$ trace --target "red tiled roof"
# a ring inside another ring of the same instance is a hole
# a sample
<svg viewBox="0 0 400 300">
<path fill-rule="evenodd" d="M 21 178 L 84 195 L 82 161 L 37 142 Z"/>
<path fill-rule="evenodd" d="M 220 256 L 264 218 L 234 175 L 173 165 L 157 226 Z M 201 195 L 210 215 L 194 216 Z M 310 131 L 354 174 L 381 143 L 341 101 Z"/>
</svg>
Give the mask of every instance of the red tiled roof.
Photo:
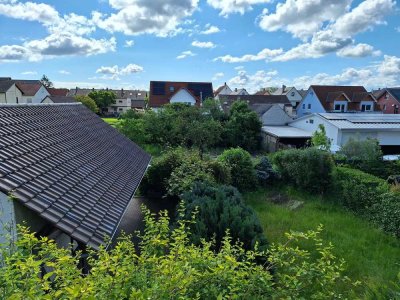
<svg viewBox="0 0 400 300">
<path fill-rule="evenodd" d="M 30 83 L 26 82 L 21 82 L 15 81 L 16 85 L 22 92 L 24 96 L 35 96 L 36 94 L 42 86 L 43 85 L 39 82 L 34 82 Z"/>
<path fill-rule="evenodd" d="M 47 90 L 51 96 L 68 96 L 66 95 L 70 92 L 69 91 L 68 89 L 58 88 L 60 89 L 54 88 L 47 88 Z"/>
</svg>

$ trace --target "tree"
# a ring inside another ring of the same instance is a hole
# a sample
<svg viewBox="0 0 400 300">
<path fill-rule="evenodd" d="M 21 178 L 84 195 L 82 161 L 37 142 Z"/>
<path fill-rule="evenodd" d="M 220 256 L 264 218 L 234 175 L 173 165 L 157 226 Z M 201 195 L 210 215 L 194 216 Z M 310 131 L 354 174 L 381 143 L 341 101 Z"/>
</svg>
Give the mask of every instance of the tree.
<svg viewBox="0 0 400 300">
<path fill-rule="evenodd" d="M 116 104 L 116 95 L 114 92 L 105 90 L 101 90 L 99 91 L 94 91 L 90 92 L 88 96 L 94 100 L 100 111 L 103 114 L 106 108 L 112 104 Z"/>
<path fill-rule="evenodd" d="M 43 75 L 40 81 L 46 88 L 52 88 L 53 86 L 53 84 L 46 75 Z"/>
<path fill-rule="evenodd" d="M 259 149 L 260 145 L 261 138 L 260 137 L 262 124 L 257 114 L 250 110 L 246 102 L 242 101 L 235 101 L 231 108 L 229 119 L 225 126 L 226 130 L 225 135 L 227 139 L 227 144 L 233 147 L 240 147 L 249 151 L 253 151 Z"/>
<path fill-rule="evenodd" d="M 312 146 L 317 147 L 322 150 L 326 151 L 330 151 L 331 145 L 331 140 L 327 137 L 325 127 L 323 124 L 320 124 L 317 131 L 315 131 L 311 139 L 311 142 Z"/>
<path fill-rule="evenodd" d="M 347 143 L 343 145 L 339 153 L 345 156 L 349 160 L 355 160 L 372 161 L 381 160 L 383 155 L 377 139 L 370 139 L 362 140 L 358 138 L 350 138 Z"/>
<path fill-rule="evenodd" d="M 227 118 L 227 116 L 223 110 L 222 110 L 220 102 L 218 100 L 210 99 L 212 98 L 208 98 L 203 102 L 202 109 L 205 113 L 215 120 L 220 121 L 225 121 Z"/>
<path fill-rule="evenodd" d="M 75 96 L 76 101 L 79 102 L 80 102 L 93 112 L 96 113 L 100 112 L 99 111 L 99 109 L 96 103 L 93 99 L 88 96 L 82 95 L 77 95 L 79 96 Z"/>
<path fill-rule="evenodd" d="M 256 173 L 257 178 L 260 185 L 264 186 L 272 182 L 278 175 L 276 171 L 274 170 L 272 165 L 269 160 L 267 156 L 263 156 L 255 167 Z"/>
<path fill-rule="evenodd" d="M 204 152 L 212 147 L 217 145 L 221 139 L 222 127 L 220 123 L 212 119 L 207 119 L 200 121 L 196 121 L 192 123 L 190 128 L 188 129 L 187 136 L 192 145 L 200 150 L 200 154 L 202 158 Z"/>
</svg>

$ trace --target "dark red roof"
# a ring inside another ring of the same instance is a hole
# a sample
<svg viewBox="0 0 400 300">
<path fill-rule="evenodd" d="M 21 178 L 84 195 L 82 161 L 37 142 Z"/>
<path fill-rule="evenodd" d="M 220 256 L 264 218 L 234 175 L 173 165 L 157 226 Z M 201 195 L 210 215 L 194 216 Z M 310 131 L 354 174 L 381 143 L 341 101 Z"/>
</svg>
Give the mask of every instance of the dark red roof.
<svg viewBox="0 0 400 300">
<path fill-rule="evenodd" d="M 42 86 L 42 84 L 38 81 L 31 82 L 15 81 L 16 85 L 22 92 L 24 96 L 35 96 L 36 94 Z"/>
<path fill-rule="evenodd" d="M 47 90 L 51 96 L 68 96 L 66 95 L 70 92 L 69 91 L 68 89 L 58 88 L 60 89 L 54 88 L 47 88 Z"/>
</svg>

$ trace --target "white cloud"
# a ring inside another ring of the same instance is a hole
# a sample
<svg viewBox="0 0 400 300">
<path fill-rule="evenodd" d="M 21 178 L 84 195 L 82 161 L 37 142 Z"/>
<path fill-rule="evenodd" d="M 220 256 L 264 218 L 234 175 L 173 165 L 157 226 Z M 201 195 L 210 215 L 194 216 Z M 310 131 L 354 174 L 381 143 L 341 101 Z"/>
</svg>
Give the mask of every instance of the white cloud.
<svg viewBox="0 0 400 300">
<path fill-rule="evenodd" d="M 216 72 L 212 78 L 213 82 L 214 81 L 218 80 L 224 77 L 226 75 L 222 72 L 218 72 L 217 74 Z"/>
<path fill-rule="evenodd" d="M 98 12 L 93 13 L 93 19 L 97 26 L 110 32 L 121 32 L 127 35 L 150 34 L 154 34 L 158 36 L 167 36 L 172 34 L 176 34 L 179 25 L 183 22 L 185 18 L 190 17 L 197 8 L 199 0 L 146 0 L 109 0 L 110 6 L 118 11 L 109 15 L 105 15 Z"/>
<path fill-rule="evenodd" d="M 134 40 L 126 40 L 125 43 L 124 47 L 128 48 L 133 47 L 135 43 L 134 44 Z"/>
<path fill-rule="evenodd" d="M 370 45 L 362 43 L 355 45 L 351 45 L 339 50 L 337 53 L 338 56 L 345 57 L 360 57 L 373 56 L 377 56 L 381 55 L 381 51 L 377 50 L 374 50 L 374 47 Z"/>
<path fill-rule="evenodd" d="M 183 59 L 188 57 L 192 57 L 196 55 L 196 54 L 189 50 L 188 51 L 184 51 L 179 55 L 175 58 L 179 59 Z"/>
<path fill-rule="evenodd" d="M 231 86 L 234 86 L 244 88 L 249 92 L 252 93 L 257 91 L 261 88 L 269 86 L 276 86 L 281 84 L 283 82 L 278 78 L 275 77 L 279 74 L 276 70 L 267 71 L 263 70 L 258 71 L 253 74 L 249 74 L 244 70 L 239 70 L 238 75 L 230 79 L 227 83 Z"/>
<path fill-rule="evenodd" d="M 27 57 L 29 51 L 25 47 L 17 45 L 2 45 L 4 46 L 0 46 L 0 62 L 12 62 L 21 60 Z"/>
<path fill-rule="evenodd" d="M 21 72 L 22 75 L 35 75 L 39 74 L 35 71 L 24 71 L 26 72 Z"/>
<path fill-rule="evenodd" d="M 207 24 L 205 30 L 201 31 L 200 34 L 207 35 L 218 33 L 221 31 L 217 26 L 214 26 L 210 24 Z"/>
<path fill-rule="evenodd" d="M 220 61 L 228 63 L 238 63 L 254 61 L 266 60 L 279 55 L 283 53 L 283 49 L 271 49 L 265 48 L 255 55 L 249 54 L 244 55 L 240 57 L 236 57 L 229 55 L 221 56 L 214 59 L 214 61 Z"/>
<path fill-rule="evenodd" d="M 207 42 L 193 41 L 191 45 L 194 47 L 203 48 L 207 48 L 212 49 L 210 48 L 214 48 L 217 46 L 212 42 Z"/>
<path fill-rule="evenodd" d="M 64 75 L 70 75 L 71 73 L 69 71 L 63 70 L 59 70 L 58 73 Z"/>
<path fill-rule="evenodd" d="M 304 39 L 311 36 L 323 26 L 324 22 L 329 21 L 333 21 L 343 14 L 347 11 L 352 0 L 287 0 L 283 3 L 278 3 L 274 13 L 270 13 L 265 9 L 259 20 L 259 24 L 262 29 L 269 32 L 280 30 L 286 31 L 298 38 Z"/>
<path fill-rule="evenodd" d="M 302 76 L 294 79 L 293 84 L 299 88 L 308 88 L 311 84 L 330 85 L 362 85 L 369 89 L 387 86 L 395 86 L 400 84 L 400 58 L 395 56 L 389 56 L 385 55 L 383 60 L 373 65 L 360 68 L 347 68 L 338 74 L 319 73 L 313 76 Z"/>
<path fill-rule="evenodd" d="M 272 1 L 270 0 L 207 0 L 207 3 L 214 8 L 218 10 L 220 10 L 220 15 L 223 16 L 228 16 L 229 14 L 238 13 L 242 14 L 242 15 L 246 12 L 252 10 L 254 5 L 269 3 Z"/>
<path fill-rule="evenodd" d="M 118 65 L 110 66 L 102 66 L 96 70 L 96 73 L 101 74 L 104 76 L 99 78 L 101 79 L 105 79 L 120 80 L 119 76 L 126 76 L 132 74 L 139 73 L 144 71 L 143 67 L 135 64 L 128 64 L 127 66 L 123 67 L 119 67 Z M 96 77 L 92 78 L 90 79 L 99 79 Z"/>
</svg>

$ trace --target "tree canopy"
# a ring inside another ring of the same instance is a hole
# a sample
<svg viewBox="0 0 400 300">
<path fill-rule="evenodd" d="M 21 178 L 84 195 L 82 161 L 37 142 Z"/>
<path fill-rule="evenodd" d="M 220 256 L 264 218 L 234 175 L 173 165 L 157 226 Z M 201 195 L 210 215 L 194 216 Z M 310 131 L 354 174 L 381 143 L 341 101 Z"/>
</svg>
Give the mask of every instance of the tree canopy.
<svg viewBox="0 0 400 300">
<path fill-rule="evenodd" d="M 112 104 L 116 104 L 116 95 L 114 92 L 105 90 L 101 90 L 99 91 L 94 91 L 90 92 L 88 96 L 95 101 L 96 104 L 100 110 L 101 113 L 104 113 L 105 109 Z"/>
<path fill-rule="evenodd" d="M 79 96 L 75 96 L 75 98 L 77 102 L 81 102 L 84 105 L 89 109 L 95 113 L 98 113 L 99 111 L 99 109 L 96 103 L 93 99 L 88 96 L 82 95 L 77 95 Z"/>
<path fill-rule="evenodd" d="M 45 75 L 43 75 L 40 81 L 46 88 L 52 88 L 53 86 L 52 80 L 51 82 L 50 79 Z"/>
</svg>

